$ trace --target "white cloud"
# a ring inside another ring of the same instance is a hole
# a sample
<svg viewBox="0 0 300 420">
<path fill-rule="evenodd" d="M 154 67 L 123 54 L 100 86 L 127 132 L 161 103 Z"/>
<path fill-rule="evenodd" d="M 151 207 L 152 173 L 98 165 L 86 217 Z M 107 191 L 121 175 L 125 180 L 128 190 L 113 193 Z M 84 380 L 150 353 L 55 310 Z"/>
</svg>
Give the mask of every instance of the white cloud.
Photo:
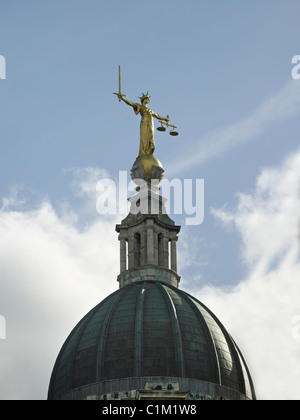
<svg viewBox="0 0 300 420">
<path fill-rule="evenodd" d="M 102 168 L 94 167 L 86 167 L 88 168 L 80 167 L 77 167 L 67 170 L 72 173 L 73 179 L 72 183 L 72 187 L 74 194 L 80 198 L 85 198 L 83 199 L 89 198 L 96 202 L 96 185 L 98 181 L 104 178 L 110 178 L 108 171 Z"/>
<path fill-rule="evenodd" d="M 214 215 L 226 225 L 230 224 L 240 233 L 242 242 L 242 257 L 250 272 L 246 279 L 230 291 L 207 286 L 197 293 L 198 297 L 213 310 L 229 330 L 246 356 L 253 375 L 258 396 L 262 399 L 300 399 L 300 393 L 300 341 L 293 332 L 300 326 L 292 324 L 300 312 L 300 270 L 298 234 L 300 215 L 300 150 L 293 155 L 287 158 L 281 167 L 263 170 L 257 179 L 255 191 L 251 194 L 238 194 L 238 206 L 232 211 L 221 209 L 213 210 Z"/>
<path fill-rule="evenodd" d="M 299 113 L 300 107 L 300 83 L 294 80 L 290 80 L 284 87 L 271 97 L 265 100 L 248 116 L 239 121 L 226 126 L 215 129 L 209 132 L 202 137 L 193 145 L 193 153 L 187 153 L 183 152 L 181 159 L 172 161 L 165 165 L 169 177 L 173 176 L 182 171 L 198 166 L 211 159 L 220 156 L 222 153 L 227 152 L 238 144 L 244 143 L 254 139 L 259 135 L 272 123 L 287 120 Z"/>
<path fill-rule="evenodd" d="M 24 186 L 20 185 L 14 184 L 16 185 L 12 185 L 9 189 L 9 194 L 7 197 L 3 197 L 2 200 L 2 205 L 1 210 L 5 210 L 12 207 L 19 207 L 23 206 L 26 202 L 27 201 L 23 198 L 22 200 L 19 196 L 19 192 L 22 191 L 23 187 Z"/>
<path fill-rule="evenodd" d="M 119 255 L 117 235 L 114 231 L 114 221 L 99 215 L 88 226 L 80 230 L 73 223 L 73 216 L 68 222 L 66 213 L 60 218 L 50 202 L 44 200 L 35 210 L 11 210 L 7 206 L 0 211 L 0 314 L 6 320 L 6 340 L 0 340 L 0 368 L 1 372 L 0 399 L 45 399 L 51 372 L 61 346 L 73 327 L 90 309 L 118 287 L 117 278 L 119 263 Z M 19 201 L 15 198 L 5 202 L 15 204 Z"/>
</svg>

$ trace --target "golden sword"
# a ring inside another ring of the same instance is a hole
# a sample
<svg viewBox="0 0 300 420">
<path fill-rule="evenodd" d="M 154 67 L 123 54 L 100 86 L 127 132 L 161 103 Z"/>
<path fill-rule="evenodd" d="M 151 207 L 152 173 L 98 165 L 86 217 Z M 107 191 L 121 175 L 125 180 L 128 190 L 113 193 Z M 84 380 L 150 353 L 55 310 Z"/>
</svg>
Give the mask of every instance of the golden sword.
<svg viewBox="0 0 300 420">
<path fill-rule="evenodd" d="M 119 101 L 121 101 L 121 97 L 122 98 L 127 96 L 121 93 L 121 69 L 119 64 L 119 92 L 117 93 L 113 93 L 119 97 Z"/>
</svg>

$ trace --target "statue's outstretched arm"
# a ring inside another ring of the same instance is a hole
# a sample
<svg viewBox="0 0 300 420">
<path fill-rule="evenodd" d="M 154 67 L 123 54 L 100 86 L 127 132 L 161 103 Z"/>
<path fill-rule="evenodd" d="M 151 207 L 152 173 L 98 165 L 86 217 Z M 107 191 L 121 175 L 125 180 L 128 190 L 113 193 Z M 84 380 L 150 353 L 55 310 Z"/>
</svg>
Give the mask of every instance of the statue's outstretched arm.
<svg viewBox="0 0 300 420">
<path fill-rule="evenodd" d="M 127 104 L 133 107 L 133 108 L 136 107 L 136 104 L 127 99 L 125 99 L 122 95 L 118 95 L 119 100 L 120 99 Z"/>
<path fill-rule="evenodd" d="M 155 113 L 155 112 L 152 113 L 153 117 L 158 118 L 156 119 L 168 122 L 170 120 L 170 116 L 169 118 L 168 114 L 166 118 L 161 116 L 160 115 Z"/>
</svg>

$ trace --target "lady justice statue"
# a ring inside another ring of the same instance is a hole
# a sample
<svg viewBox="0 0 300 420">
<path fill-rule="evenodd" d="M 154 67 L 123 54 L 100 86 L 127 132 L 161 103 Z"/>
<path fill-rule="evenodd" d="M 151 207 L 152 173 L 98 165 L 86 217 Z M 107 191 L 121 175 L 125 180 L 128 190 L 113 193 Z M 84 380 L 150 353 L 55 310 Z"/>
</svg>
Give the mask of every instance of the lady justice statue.
<svg viewBox="0 0 300 420">
<path fill-rule="evenodd" d="M 119 101 L 122 101 L 133 108 L 136 115 L 141 114 L 140 133 L 140 142 L 139 153 L 136 162 L 137 163 L 144 165 L 145 171 L 145 175 L 148 179 L 153 165 L 162 167 L 161 163 L 153 156 L 155 148 L 154 137 L 154 129 L 153 116 L 160 121 L 161 125 L 158 129 L 160 131 L 166 131 L 164 124 L 168 127 L 172 127 L 170 134 L 174 136 L 179 135 L 175 130 L 176 126 L 169 124 L 170 116 L 163 117 L 156 113 L 148 107 L 150 100 L 149 94 L 142 94 L 142 97 L 139 97 L 141 104 L 136 103 L 124 98 L 127 96 L 121 93 L 121 82 L 120 65 L 119 67 L 119 92 L 114 94 L 118 96 Z"/>
<path fill-rule="evenodd" d="M 142 118 L 141 117 L 140 130 L 140 146 L 139 153 L 138 157 L 142 155 L 148 155 L 153 154 L 155 149 L 154 138 L 154 130 L 153 117 L 161 121 L 169 122 L 169 115 L 165 118 L 159 115 L 152 110 L 147 107 L 150 102 L 150 98 L 148 94 L 144 94 L 139 98 L 142 104 L 134 103 L 126 99 L 124 99 L 123 95 L 118 95 L 118 98 L 122 100 L 127 104 L 133 107 L 135 114 L 140 114 Z"/>
</svg>

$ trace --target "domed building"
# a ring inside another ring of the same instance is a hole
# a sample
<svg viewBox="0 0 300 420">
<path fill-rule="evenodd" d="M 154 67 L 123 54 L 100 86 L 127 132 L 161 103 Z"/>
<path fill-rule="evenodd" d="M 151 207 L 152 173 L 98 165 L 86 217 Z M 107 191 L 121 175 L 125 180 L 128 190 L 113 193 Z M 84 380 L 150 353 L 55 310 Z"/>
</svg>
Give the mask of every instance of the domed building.
<svg viewBox="0 0 300 420">
<path fill-rule="evenodd" d="M 120 243 L 120 261 L 119 290 L 109 296 L 90 311 L 75 327 L 65 342 L 57 358 L 50 381 L 48 399 L 53 400 L 202 400 L 209 399 L 252 400 L 256 398 L 250 373 L 242 354 L 233 339 L 219 320 L 205 305 L 189 294 L 179 289 L 180 277 L 177 272 L 177 243 L 180 226 L 176 226 L 165 212 L 165 199 L 158 194 L 158 182 L 162 179 L 164 171 L 160 162 L 151 155 L 140 155 L 133 165 L 131 175 L 138 186 L 136 195 L 130 199 L 131 209 L 129 214 L 116 229 Z"/>
</svg>

